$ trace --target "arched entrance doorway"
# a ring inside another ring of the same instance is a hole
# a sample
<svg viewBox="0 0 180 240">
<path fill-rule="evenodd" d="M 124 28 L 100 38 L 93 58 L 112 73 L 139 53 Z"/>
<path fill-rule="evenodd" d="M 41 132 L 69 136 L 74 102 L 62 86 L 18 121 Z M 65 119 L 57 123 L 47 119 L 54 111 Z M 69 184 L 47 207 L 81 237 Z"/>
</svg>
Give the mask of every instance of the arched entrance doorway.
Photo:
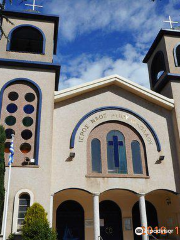
<svg viewBox="0 0 180 240">
<path fill-rule="evenodd" d="M 157 213 L 156 209 L 153 204 L 148 201 L 146 201 L 146 210 L 147 216 L 148 226 L 150 226 L 154 229 L 157 225 L 158 227 L 158 222 Z M 133 207 L 132 210 L 133 225 L 134 239 L 135 240 L 141 240 L 142 238 L 142 236 L 139 236 L 135 234 L 135 230 L 136 228 L 141 226 L 140 216 L 139 207 L 139 202 L 136 202 Z M 157 235 L 156 236 L 157 238 Z"/>
<path fill-rule="evenodd" d="M 123 240 L 122 223 L 122 217 L 121 210 L 118 205 L 114 202 L 113 201 L 105 200 L 100 203 L 100 213 L 101 225 L 100 229 L 101 233 L 101 238 L 102 236 L 103 240 Z"/>
<path fill-rule="evenodd" d="M 58 236 L 58 240 L 70 240 L 68 239 L 75 240 L 83 240 L 85 239 L 84 234 L 84 211 L 82 207 L 78 202 L 70 200 L 64 202 L 57 208 L 56 217 L 56 225 Z"/>
</svg>

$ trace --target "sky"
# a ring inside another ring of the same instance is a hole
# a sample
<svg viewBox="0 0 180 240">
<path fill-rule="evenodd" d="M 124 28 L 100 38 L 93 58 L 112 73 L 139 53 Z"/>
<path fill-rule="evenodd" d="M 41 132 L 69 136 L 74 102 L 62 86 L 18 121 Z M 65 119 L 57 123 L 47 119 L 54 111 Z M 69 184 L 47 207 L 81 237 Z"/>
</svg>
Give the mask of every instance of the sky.
<svg viewBox="0 0 180 240">
<path fill-rule="evenodd" d="M 170 29 L 169 23 L 162 22 L 168 19 L 170 14 L 173 21 L 179 21 L 179 24 L 174 24 L 174 27 L 180 26 L 180 0 L 157 0 L 153 2 L 150 0 L 62 0 L 36 0 L 36 3 L 44 7 L 37 9 L 44 14 L 54 14 L 60 17 L 59 33 L 57 54 L 54 58 L 54 62 L 61 65 L 61 72 L 59 90 L 71 87 L 110 75 L 117 74 L 141 85 L 149 88 L 148 74 L 147 65 L 141 62 L 161 28 Z M 20 4 L 21 0 L 13 0 L 13 5 L 6 4 L 6 10 L 14 10 L 23 11 L 31 8 L 22 3 Z M 34 0 L 26 0 L 27 3 L 32 3 Z"/>
</svg>

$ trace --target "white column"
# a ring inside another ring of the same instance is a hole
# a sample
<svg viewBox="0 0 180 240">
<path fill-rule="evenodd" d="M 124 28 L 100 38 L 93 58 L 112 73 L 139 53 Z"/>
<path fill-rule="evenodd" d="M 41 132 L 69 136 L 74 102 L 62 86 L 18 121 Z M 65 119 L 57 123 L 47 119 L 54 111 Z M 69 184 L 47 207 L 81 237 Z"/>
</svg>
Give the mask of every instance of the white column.
<svg viewBox="0 0 180 240">
<path fill-rule="evenodd" d="M 52 229 L 53 217 L 53 206 L 54 194 L 52 194 L 50 198 L 50 206 L 49 219 L 50 226 Z"/>
<path fill-rule="evenodd" d="M 94 193 L 93 197 L 93 201 L 94 215 L 94 240 L 99 240 L 100 238 L 100 222 L 99 207 L 99 195 L 101 194 L 97 193 Z"/>
<path fill-rule="evenodd" d="M 7 192 L 5 189 L 4 203 L 3 217 L 2 222 L 1 235 L 3 235 L 4 228 L 5 214 L 5 207 L 7 199 Z"/>
<path fill-rule="evenodd" d="M 145 194 L 140 194 L 139 197 L 139 208 L 140 212 L 141 226 L 145 227 L 145 228 L 147 232 L 147 218 L 146 209 L 145 198 Z M 142 239 L 144 240 L 148 240 L 149 238 L 147 234 L 143 235 L 142 234 Z"/>
</svg>

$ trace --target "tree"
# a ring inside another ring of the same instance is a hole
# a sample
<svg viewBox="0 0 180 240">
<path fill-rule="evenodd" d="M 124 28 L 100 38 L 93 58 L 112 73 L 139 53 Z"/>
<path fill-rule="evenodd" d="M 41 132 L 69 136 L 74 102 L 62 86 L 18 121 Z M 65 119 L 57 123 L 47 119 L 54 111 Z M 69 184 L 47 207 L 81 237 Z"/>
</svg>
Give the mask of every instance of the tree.
<svg viewBox="0 0 180 240">
<path fill-rule="evenodd" d="M 3 12 L 5 9 L 5 7 L 7 0 L 2 0 L 2 3 L 0 3 L 0 29 L 1 35 L 6 37 L 7 39 L 7 37 L 2 27 L 2 19 L 4 18 L 8 23 L 13 24 L 3 13 Z M 9 1 L 12 5 L 12 0 L 8 0 Z"/>
<path fill-rule="evenodd" d="M 1 231 L 2 221 L 3 214 L 4 202 L 4 197 L 5 193 L 4 184 L 5 166 L 4 157 L 4 144 L 6 139 L 4 127 L 0 125 L 0 229 Z"/>
<path fill-rule="evenodd" d="M 22 230 L 22 234 L 23 240 L 47 240 L 57 240 L 57 236 L 56 232 L 49 227 L 49 224 L 47 218 L 47 214 L 44 209 L 40 204 L 36 203 L 34 203 L 27 211 L 25 218 L 24 224 Z"/>
</svg>

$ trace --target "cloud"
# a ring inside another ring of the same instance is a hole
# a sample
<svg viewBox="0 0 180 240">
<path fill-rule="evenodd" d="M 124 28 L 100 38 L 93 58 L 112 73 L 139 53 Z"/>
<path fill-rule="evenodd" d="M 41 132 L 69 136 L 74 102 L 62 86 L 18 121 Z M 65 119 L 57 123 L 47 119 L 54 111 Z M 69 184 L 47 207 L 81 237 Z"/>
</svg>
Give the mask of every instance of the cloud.
<svg viewBox="0 0 180 240">
<path fill-rule="evenodd" d="M 146 65 L 142 63 L 142 55 L 138 52 L 136 50 L 132 45 L 128 44 L 124 47 L 123 53 L 123 59 L 118 59 L 114 60 L 107 56 L 102 57 L 97 55 L 96 56 L 92 55 L 87 55 L 83 54 L 77 58 L 69 60 L 69 63 L 64 65 L 62 68 L 62 72 L 60 82 L 60 89 L 62 89 L 75 86 L 89 81 L 107 76 L 117 74 L 135 82 L 144 86 L 149 87 L 148 74 Z"/>
<path fill-rule="evenodd" d="M 136 40 L 139 42 L 149 42 L 153 38 L 160 28 L 164 26 L 163 20 L 170 14 L 174 15 L 179 16 L 177 6 L 178 0 L 171 0 L 165 4 L 161 3 L 161 9 L 157 10 L 158 0 L 155 4 L 150 0 L 140 0 L 136 1 L 132 0 L 77 0 L 79 1 L 69 0 L 64 1 L 62 0 L 48 0 L 45 6 L 45 10 L 50 9 L 52 13 L 60 15 L 61 22 L 60 29 L 62 37 L 66 40 L 72 41 L 77 37 L 84 34 L 97 30 L 102 30 L 106 32 L 118 31 L 121 32 L 132 31 Z"/>
<path fill-rule="evenodd" d="M 144 86 L 149 87 L 147 66 L 142 63 L 142 59 L 149 48 L 152 42 L 161 28 L 170 28 L 167 24 L 163 23 L 163 20 L 167 20 L 170 13 L 174 21 L 178 21 L 180 5 L 178 0 L 166 0 L 153 2 L 149 0 L 92 0 L 47 0 L 45 7 L 45 11 L 51 10 L 51 12 L 60 16 L 60 35 L 61 47 L 65 44 L 66 46 L 81 37 L 90 34 L 94 36 L 98 30 L 105 37 L 115 32 L 125 37 L 121 45 L 121 49 L 113 49 L 120 52 L 119 56 L 108 55 L 106 51 L 100 55 L 96 54 L 94 55 L 81 52 L 77 57 L 73 56 L 73 51 L 71 56 L 60 55 L 61 49 L 58 50 L 59 59 L 63 59 L 61 79 L 60 89 L 68 87 L 113 74 L 118 74 Z M 126 36 L 130 34 L 132 36 L 128 43 Z M 98 39 L 93 38 L 95 42 Z"/>
</svg>

